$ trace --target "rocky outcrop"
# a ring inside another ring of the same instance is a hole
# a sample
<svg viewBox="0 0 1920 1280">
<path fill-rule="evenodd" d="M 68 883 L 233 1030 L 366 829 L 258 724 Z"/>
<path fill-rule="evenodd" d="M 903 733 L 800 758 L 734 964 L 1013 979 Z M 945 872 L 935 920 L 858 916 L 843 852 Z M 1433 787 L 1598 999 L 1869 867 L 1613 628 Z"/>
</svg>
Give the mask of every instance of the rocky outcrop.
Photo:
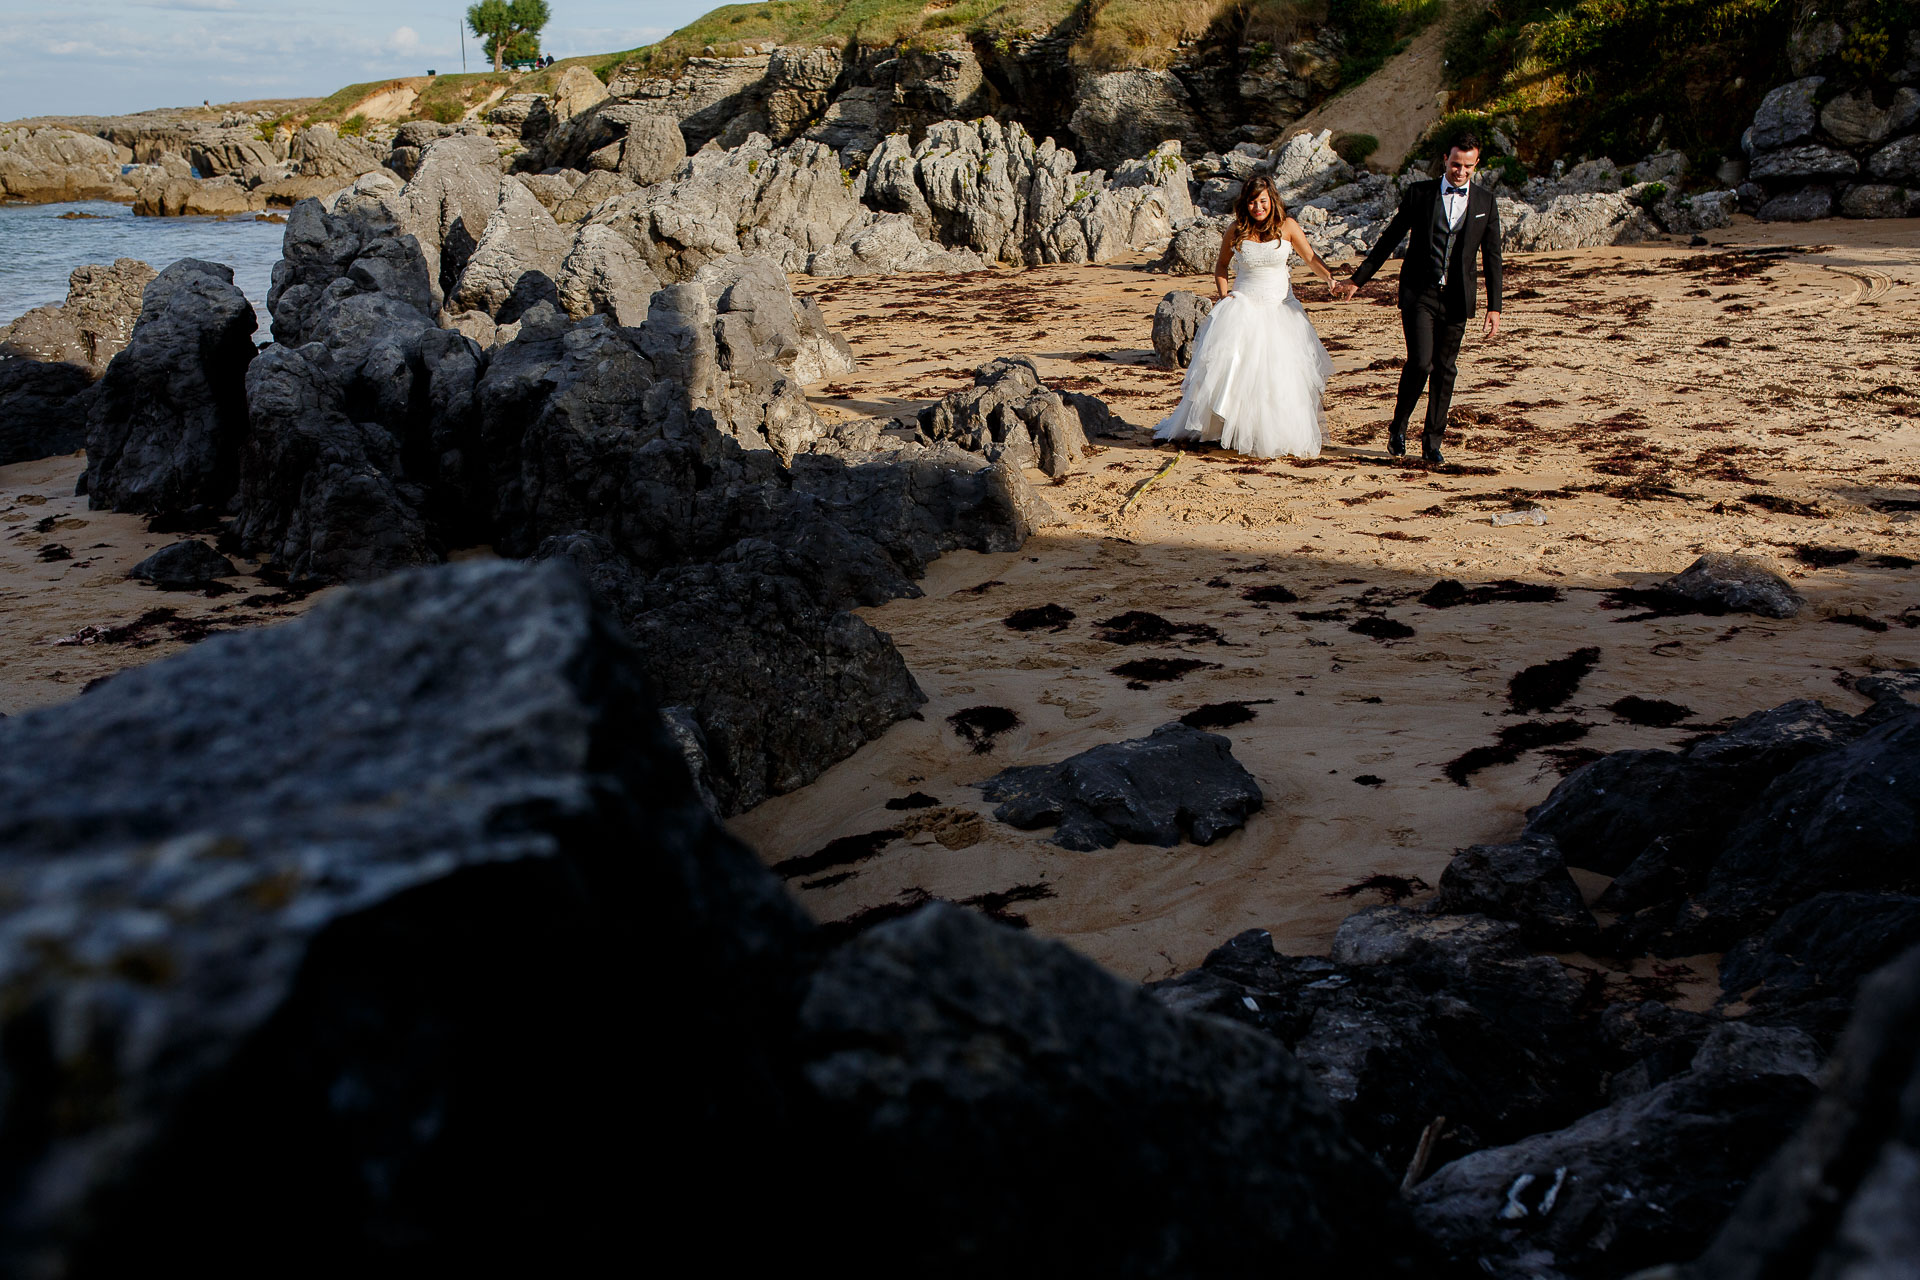
<svg viewBox="0 0 1920 1280">
<path fill-rule="evenodd" d="M 0 355 L 0 465 L 68 454 L 84 447 L 86 439 L 86 416 L 93 384 L 83 368 L 62 362 L 46 362 L 22 356 Z"/>
<path fill-rule="evenodd" d="M 1212 952 L 1201 969 L 1153 987 L 1174 1008 L 1232 1018 L 1275 1034 L 1323 1084 L 1358 1138 L 1404 1178 L 1416 1218 L 1457 1266 L 1495 1276 L 1610 1277 L 1696 1253 L 1810 1106 L 1835 1042 L 1869 971 L 1920 942 L 1920 899 L 1913 896 L 1914 782 L 1920 713 L 1902 694 L 1920 686 L 1899 672 L 1853 682 L 1875 705 L 1856 717 L 1805 700 L 1754 714 L 1677 752 L 1618 751 L 1568 776 L 1510 844 L 1467 848 L 1447 867 L 1435 898 L 1420 907 L 1368 907 L 1341 924 L 1329 957 L 1277 956 L 1266 933 L 1251 930 Z M 1837 1213 L 1810 1205 L 1844 1205 L 1859 1239 L 1887 1239 L 1892 1201 L 1853 1192 L 1869 1162 L 1849 1160 L 1844 1171 L 1803 1147 L 1780 1158 L 1704 1258 L 1698 1274 L 1751 1276 L 1809 1240 L 1840 1241 Z M 1625 974 L 1634 960 L 1722 952 L 1719 1003 L 1693 1013 Z M 1567 873 L 1570 866 L 1613 878 L 1594 906 L 1614 921 L 1602 930 Z M 1751 1226 L 1762 1204 L 1781 1206 L 1779 1233 Z M 1609 958 L 1605 980 L 1591 961 L 1562 962 L 1570 948 Z M 1883 1101 L 1873 1102 L 1881 1133 L 1892 1132 Z"/>
<path fill-rule="evenodd" d="M 1693 1265 L 1673 1269 L 1677 1280 L 1752 1280 L 1779 1274 L 1839 1275 L 1875 1267 L 1894 1275 L 1920 1261 L 1909 1212 L 1920 1153 L 1914 1140 L 1920 1120 L 1920 1058 L 1913 1030 L 1920 1021 L 1920 948 L 1910 950 L 1861 986 L 1855 1014 L 1825 1074 L 1821 1091 L 1805 1121 L 1754 1181 L 1713 1242 Z"/>
<path fill-rule="evenodd" d="M 1800 221 L 1840 214 L 1851 217 L 1905 217 L 1920 213 L 1920 84 L 1920 44 L 1910 35 L 1903 68 L 1895 66 L 1900 54 L 1890 49 L 1877 75 L 1862 77 L 1863 64 L 1840 56 L 1843 43 L 1800 42 L 1795 80 L 1775 87 L 1763 99 L 1741 143 L 1750 160 L 1745 194 L 1749 208 L 1765 220 Z M 1808 30 L 1831 28 L 1833 23 L 1812 22 Z"/>
<path fill-rule="evenodd" d="M 89 409 L 86 433 L 88 495 L 91 508 L 146 512 L 222 509 L 233 490 L 238 444 L 247 420 L 242 379 L 256 353 L 252 335 L 257 326 L 255 313 L 226 266 L 185 259 L 164 269 L 145 288 L 141 312 L 128 345 L 110 363 Z"/>
<path fill-rule="evenodd" d="M 1798 1031 L 1731 1024 L 1714 1028 L 1683 1073 L 1584 1117 L 1569 1128 L 1465 1156 L 1435 1173 L 1411 1193 L 1415 1220 L 1462 1269 L 1499 1277 L 1618 1275 L 1638 1264 L 1693 1254 L 1732 1208 L 1747 1180 L 1803 1115 L 1814 1093 L 1821 1053 L 1810 1039 Z"/>
<path fill-rule="evenodd" d="M 1088 447 L 1088 434 L 1127 434 L 1132 430 L 1095 397 L 1075 392 L 1058 393 L 1046 387 L 1031 356 L 997 357 L 974 371 L 974 387 L 950 394 L 919 412 L 920 433 L 932 441 L 950 441 L 993 462 L 1005 457 L 1014 467 L 1037 467 L 1054 477 L 1077 471 Z"/>
<path fill-rule="evenodd" d="M 1625 194 L 1562 194 L 1538 209 L 1529 209 L 1514 202 L 1504 202 L 1501 211 L 1503 251 L 1535 252 L 1619 244 L 1637 244 L 1660 232 L 1646 212 Z"/>
<path fill-rule="evenodd" d="M 1233 756 L 1228 738 L 1176 722 L 1161 726 L 1147 737 L 1094 747 L 1054 764 L 1010 767 L 979 785 L 986 800 L 998 803 L 993 816 L 1018 828 L 1055 827 L 1052 842 L 1070 850 L 1109 848 L 1122 840 L 1169 847 L 1186 839 L 1204 846 L 1241 827 L 1264 803 L 1259 786 Z"/>
<path fill-rule="evenodd" d="M 75 268 L 69 277 L 69 289 L 64 303 L 30 310 L 0 329 L 0 354 L 73 364 L 94 377 L 100 376 L 114 356 L 126 347 L 141 310 L 142 291 L 157 273 L 143 261 L 122 257 L 109 266 L 90 264 Z"/>
<path fill-rule="evenodd" d="M 127 198 L 131 191 L 121 176 L 121 155 L 112 143 L 90 135 L 58 128 L 30 128 L 26 129 L 0 129 L 0 198 L 38 203 Z"/>
<path fill-rule="evenodd" d="M 631 1227 L 700 1231 L 723 1268 L 776 1266 L 805 1224 L 851 1195 L 877 1211 L 874 1231 L 835 1245 L 835 1267 L 852 1276 L 1088 1265 L 1117 1274 L 1238 1272 L 1277 1258 L 1326 1274 L 1417 1275 L 1431 1265 L 1383 1176 L 1351 1141 L 1302 1068 L 1271 1040 L 1216 1020 L 1183 1018 L 1066 948 L 939 905 L 832 948 L 757 861 L 701 805 L 626 641 L 563 567 L 478 563 L 401 576 L 346 595 L 287 625 L 217 638 L 56 708 L 0 722 L 0 833 L 8 843 L 4 1039 L 16 1085 L 6 1097 L 10 1269 L 49 1273 L 181 1260 L 216 1274 L 249 1269 L 270 1241 L 306 1237 L 327 1269 L 389 1270 L 399 1253 L 477 1267 L 592 1264 Z M 768 1231 L 736 1232 L 709 1189 L 749 1146 L 761 1171 L 787 1188 L 761 1215 Z M 632 984 L 678 963 L 690 968 L 648 1013 L 672 1053 L 625 1053 L 631 1027 L 604 1014 Z M 683 1176 L 639 1198 L 596 1157 L 611 1142 L 639 1142 Z M 237 1215 L 214 1239 L 202 1229 L 207 1196 Z M 634 1091 L 677 1099 L 666 1113 L 619 1103 Z M 60 1031 L 83 1011 L 85 1038 Z"/>
</svg>

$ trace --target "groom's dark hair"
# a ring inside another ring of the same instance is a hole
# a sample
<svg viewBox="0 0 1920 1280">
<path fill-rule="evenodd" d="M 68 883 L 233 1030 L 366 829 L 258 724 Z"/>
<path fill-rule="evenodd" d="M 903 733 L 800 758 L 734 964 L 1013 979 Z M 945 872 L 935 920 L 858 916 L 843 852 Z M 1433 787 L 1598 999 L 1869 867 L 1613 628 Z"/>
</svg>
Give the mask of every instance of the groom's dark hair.
<svg viewBox="0 0 1920 1280">
<path fill-rule="evenodd" d="M 1447 144 L 1442 153 L 1443 158 L 1455 150 L 1464 151 L 1481 151 L 1480 141 L 1470 129 L 1463 128 L 1455 131 L 1449 136 Z"/>
</svg>

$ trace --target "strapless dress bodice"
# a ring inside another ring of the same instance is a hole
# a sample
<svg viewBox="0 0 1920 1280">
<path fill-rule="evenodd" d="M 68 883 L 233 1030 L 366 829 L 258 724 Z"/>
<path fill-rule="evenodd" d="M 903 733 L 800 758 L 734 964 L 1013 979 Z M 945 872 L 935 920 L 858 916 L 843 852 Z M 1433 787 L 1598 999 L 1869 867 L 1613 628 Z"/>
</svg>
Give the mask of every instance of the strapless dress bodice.
<svg viewBox="0 0 1920 1280">
<path fill-rule="evenodd" d="M 1236 249 L 1232 259 L 1235 291 L 1252 300 L 1281 303 L 1291 296 L 1290 258 L 1292 251 L 1286 241 L 1277 239 L 1270 241 L 1243 240 Z"/>
</svg>

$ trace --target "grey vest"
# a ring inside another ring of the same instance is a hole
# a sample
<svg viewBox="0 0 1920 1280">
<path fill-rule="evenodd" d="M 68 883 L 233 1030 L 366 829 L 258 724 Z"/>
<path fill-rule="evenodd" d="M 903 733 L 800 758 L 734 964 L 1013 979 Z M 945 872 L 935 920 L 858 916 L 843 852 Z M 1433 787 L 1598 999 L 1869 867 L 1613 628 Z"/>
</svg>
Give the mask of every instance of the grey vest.
<svg viewBox="0 0 1920 1280">
<path fill-rule="evenodd" d="M 1446 284 L 1454 249 L 1460 232 L 1448 224 L 1444 195 L 1446 183 L 1443 178 L 1435 203 L 1435 219 L 1431 236 L 1431 246 L 1434 278 L 1443 289 Z M 1463 230 L 1466 220 L 1464 215 L 1460 224 Z"/>
</svg>

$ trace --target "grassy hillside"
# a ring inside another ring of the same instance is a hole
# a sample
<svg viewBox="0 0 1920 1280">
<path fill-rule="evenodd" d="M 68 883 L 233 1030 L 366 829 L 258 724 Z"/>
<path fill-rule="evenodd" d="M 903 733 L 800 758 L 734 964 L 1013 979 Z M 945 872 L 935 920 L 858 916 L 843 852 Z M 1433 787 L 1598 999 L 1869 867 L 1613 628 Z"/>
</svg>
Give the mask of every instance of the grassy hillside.
<svg viewBox="0 0 1920 1280">
<path fill-rule="evenodd" d="M 1449 36 L 1448 65 L 1455 120 L 1510 121 L 1524 159 L 1606 154 L 1624 162 L 1663 147 L 1679 148 L 1709 172 L 1723 156 L 1737 154 L 1739 138 L 1767 90 L 1793 77 L 1786 54 L 1796 22 L 1817 12 L 1804 0 L 1508 0 L 1495 0 L 1460 22 Z M 1914 6 L 1906 0 L 1835 0 L 1846 5 L 1857 51 L 1851 50 L 1862 74 L 1871 74 L 1871 61 L 1899 43 L 1913 23 Z"/>
<path fill-rule="evenodd" d="M 957 36 L 998 43 L 1055 33 L 1071 36 L 1074 61 L 1097 68 L 1165 65 L 1177 45 L 1222 26 L 1251 41 L 1278 42 L 1323 19 L 1331 5 L 1352 7 L 1356 0 L 954 0 L 944 5 L 916 0 L 781 0 L 777 2 L 719 7 L 654 45 L 605 57 L 596 67 L 604 75 L 625 64 L 669 74 L 708 49 L 721 56 L 739 53 L 745 45 L 762 43 L 883 46 L 933 46 Z M 1402 0 L 1357 0 L 1370 8 L 1400 8 Z"/>
<path fill-rule="evenodd" d="M 1072 61 L 1093 70 L 1167 66 L 1181 43 L 1200 40 L 1265 53 L 1331 25 L 1347 44 L 1341 83 L 1352 83 L 1371 73 L 1413 34 L 1445 11 L 1447 0 L 949 0 L 785 0 L 718 7 L 650 47 L 564 60 L 541 72 L 522 76 L 487 71 L 354 84 L 289 117 L 307 123 L 329 122 L 351 133 L 365 123 L 354 114 L 366 100 L 388 89 L 412 87 L 419 96 L 411 116 L 449 122 L 497 91 L 547 92 L 567 66 L 585 65 L 604 81 L 625 66 L 672 77 L 692 58 L 706 54 L 732 56 L 764 44 L 883 47 L 934 47 L 959 37 L 1006 50 L 1013 42 L 1054 33 L 1067 38 Z"/>
</svg>

